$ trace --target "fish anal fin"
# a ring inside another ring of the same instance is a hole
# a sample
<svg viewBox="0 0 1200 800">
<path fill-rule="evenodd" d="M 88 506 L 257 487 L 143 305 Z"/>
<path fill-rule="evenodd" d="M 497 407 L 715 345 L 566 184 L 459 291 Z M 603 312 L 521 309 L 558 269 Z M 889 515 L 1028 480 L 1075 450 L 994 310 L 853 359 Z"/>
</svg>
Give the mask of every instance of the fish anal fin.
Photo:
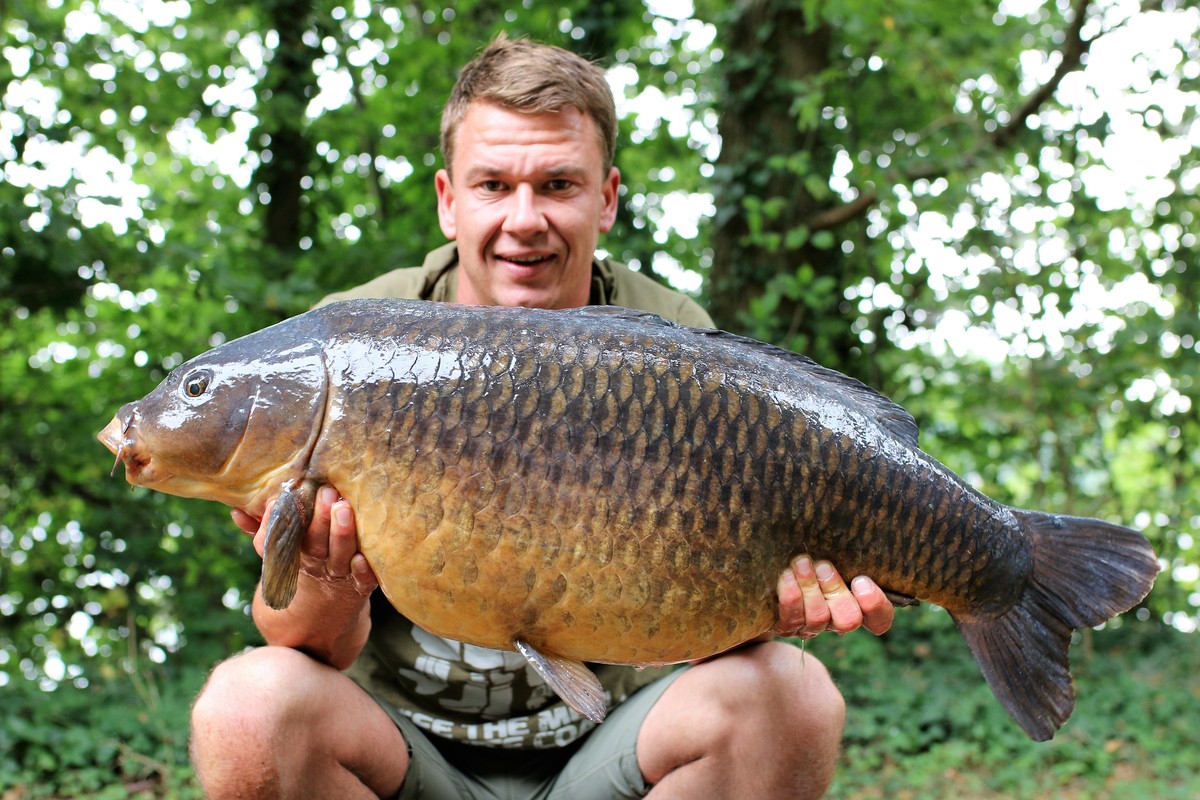
<svg viewBox="0 0 1200 800">
<path fill-rule="evenodd" d="M 541 652 L 523 639 L 517 638 L 513 644 L 534 669 L 567 705 L 596 724 L 603 722 L 607 712 L 607 701 L 604 690 L 598 678 L 586 665 L 579 661 Z"/>
<path fill-rule="evenodd" d="M 920 605 L 921 601 L 918 598 L 886 589 L 881 590 L 894 607 L 911 607 Z"/>
<path fill-rule="evenodd" d="M 316 482 L 306 481 L 298 484 L 287 482 L 273 504 L 268 520 L 264 549 L 261 583 L 263 600 L 271 609 L 280 610 L 288 607 L 295 595 L 301 562 L 301 549 L 309 522 L 312 518 L 317 487 Z"/>
</svg>

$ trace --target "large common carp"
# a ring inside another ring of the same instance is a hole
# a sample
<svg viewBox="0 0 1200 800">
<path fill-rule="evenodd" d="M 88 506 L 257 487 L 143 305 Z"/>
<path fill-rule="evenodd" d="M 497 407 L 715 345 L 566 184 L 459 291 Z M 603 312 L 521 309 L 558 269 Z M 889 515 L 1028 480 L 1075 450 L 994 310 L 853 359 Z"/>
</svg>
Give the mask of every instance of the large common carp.
<svg viewBox="0 0 1200 800">
<path fill-rule="evenodd" d="M 776 578 L 800 552 L 831 560 L 844 574 L 867 574 L 889 591 L 935 603 L 950 611 L 1000 702 L 1032 738 L 1048 739 L 1070 714 L 1074 703 L 1067 652 L 1072 629 L 1097 625 L 1142 600 L 1159 570 L 1154 553 L 1142 535 L 1110 523 L 1009 508 L 986 497 L 918 448 L 916 423 L 904 410 L 858 382 L 788 351 L 722 332 L 681 327 L 647 314 L 609 307 L 554 311 L 368 299 L 329 305 L 220 346 L 180 366 L 144 399 L 125 405 L 99 437 L 125 464 L 129 482 L 178 495 L 207 498 L 259 514 L 274 496 L 263 568 L 263 599 L 284 608 L 295 592 L 301 542 L 319 484 L 332 483 L 355 508 L 360 545 L 390 603 L 418 625 L 436 634 L 487 647 L 521 651 L 565 701 L 596 721 L 606 712 L 603 691 L 583 662 L 665 664 L 713 655 L 773 629 Z"/>
</svg>

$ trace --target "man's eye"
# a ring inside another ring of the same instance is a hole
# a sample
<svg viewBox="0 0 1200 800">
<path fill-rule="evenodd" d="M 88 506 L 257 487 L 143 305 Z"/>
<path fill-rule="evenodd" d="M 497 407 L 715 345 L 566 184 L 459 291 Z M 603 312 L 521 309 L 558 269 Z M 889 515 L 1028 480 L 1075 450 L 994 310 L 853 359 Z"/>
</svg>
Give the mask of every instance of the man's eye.
<svg viewBox="0 0 1200 800">
<path fill-rule="evenodd" d="M 555 179 L 547 182 L 547 188 L 555 192 L 560 192 L 569 190 L 573 185 L 571 181 L 566 179 Z"/>
<path fill-rule="evenodd" d="M 487 180 L 480 183 L 480 188 L 487 192 L 498 192 L 503 191 L 504 187 L 503 182 L 496 180 Z"/>
</svg>

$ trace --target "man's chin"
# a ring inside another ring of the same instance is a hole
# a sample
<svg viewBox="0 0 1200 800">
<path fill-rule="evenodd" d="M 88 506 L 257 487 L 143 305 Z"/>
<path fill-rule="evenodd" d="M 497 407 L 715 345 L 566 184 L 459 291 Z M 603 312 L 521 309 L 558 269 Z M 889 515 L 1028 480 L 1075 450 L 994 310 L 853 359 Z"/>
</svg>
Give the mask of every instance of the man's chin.
<svg viewBox="0 0 1200 800">
<path fill-rule="evenodd" d="M 497 291 L 495 305 L 518 307 L 551 309 L 565 307 L 556 294 L 551 291 L 519 287 Z"/>
<path fill-rule="evenodd" d="M 502 261 L 497 263 L 498 270 L 493 273 L 493 278 L 504 278 L 500 280 L 493 280 L 490 293 L 496 305 L 529 307 L 534 308 L 553 308 L 559 306 L 559 287 L 556 273 L 551 269 L 534 270 L 522 265 L 516 265 Z"/>
<path fill-rule="evenodd" d="M 477 304 L 555 309 L 585 305 L 590 289 L 590 262 L 588 266 L 588 277 L 580 281 L 579 291 L 573 292 L 567 290 L 566 266 L 560 257 L 529 263 L 510 261 L 492 256 L 488 261 L 485 276 L 486 284 L 482 286 L 460 286 L 459 297 L 465 301 Z M 464 278 L 460 271 L 460 282 Z"/>
</svg>

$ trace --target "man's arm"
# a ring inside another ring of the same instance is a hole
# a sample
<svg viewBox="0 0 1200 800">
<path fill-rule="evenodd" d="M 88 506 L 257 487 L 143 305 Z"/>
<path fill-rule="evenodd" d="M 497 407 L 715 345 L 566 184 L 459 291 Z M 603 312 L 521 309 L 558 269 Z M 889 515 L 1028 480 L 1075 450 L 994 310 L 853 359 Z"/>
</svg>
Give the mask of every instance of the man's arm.
<svg viewBox="0 0 1200 800">
<path fill-rule="evenodd" d="M 254 621 L 268 644 L 296 648 L 338 669 L 348 668 L 362 650 L 370 630 L 369 597 L 378 583 L 364 556 L 359 552 L 354 519 L 349 503 L 339 499 L 336 489 L 325 485 L 318 493 L 314 513 L 302 549 L 302 563 L 295 598 L 285 610 L 273 610 L 263 602 L 260 589 L 256 589 L 252 607 Z M 255 549 L 262 555 L 265 541 L 265 527 L 259 520 L 235 509 L 233 516 L 235 523 L 254 538 Z M 270 506 L 263 518 L 269 518 Z"/>
</svg>

